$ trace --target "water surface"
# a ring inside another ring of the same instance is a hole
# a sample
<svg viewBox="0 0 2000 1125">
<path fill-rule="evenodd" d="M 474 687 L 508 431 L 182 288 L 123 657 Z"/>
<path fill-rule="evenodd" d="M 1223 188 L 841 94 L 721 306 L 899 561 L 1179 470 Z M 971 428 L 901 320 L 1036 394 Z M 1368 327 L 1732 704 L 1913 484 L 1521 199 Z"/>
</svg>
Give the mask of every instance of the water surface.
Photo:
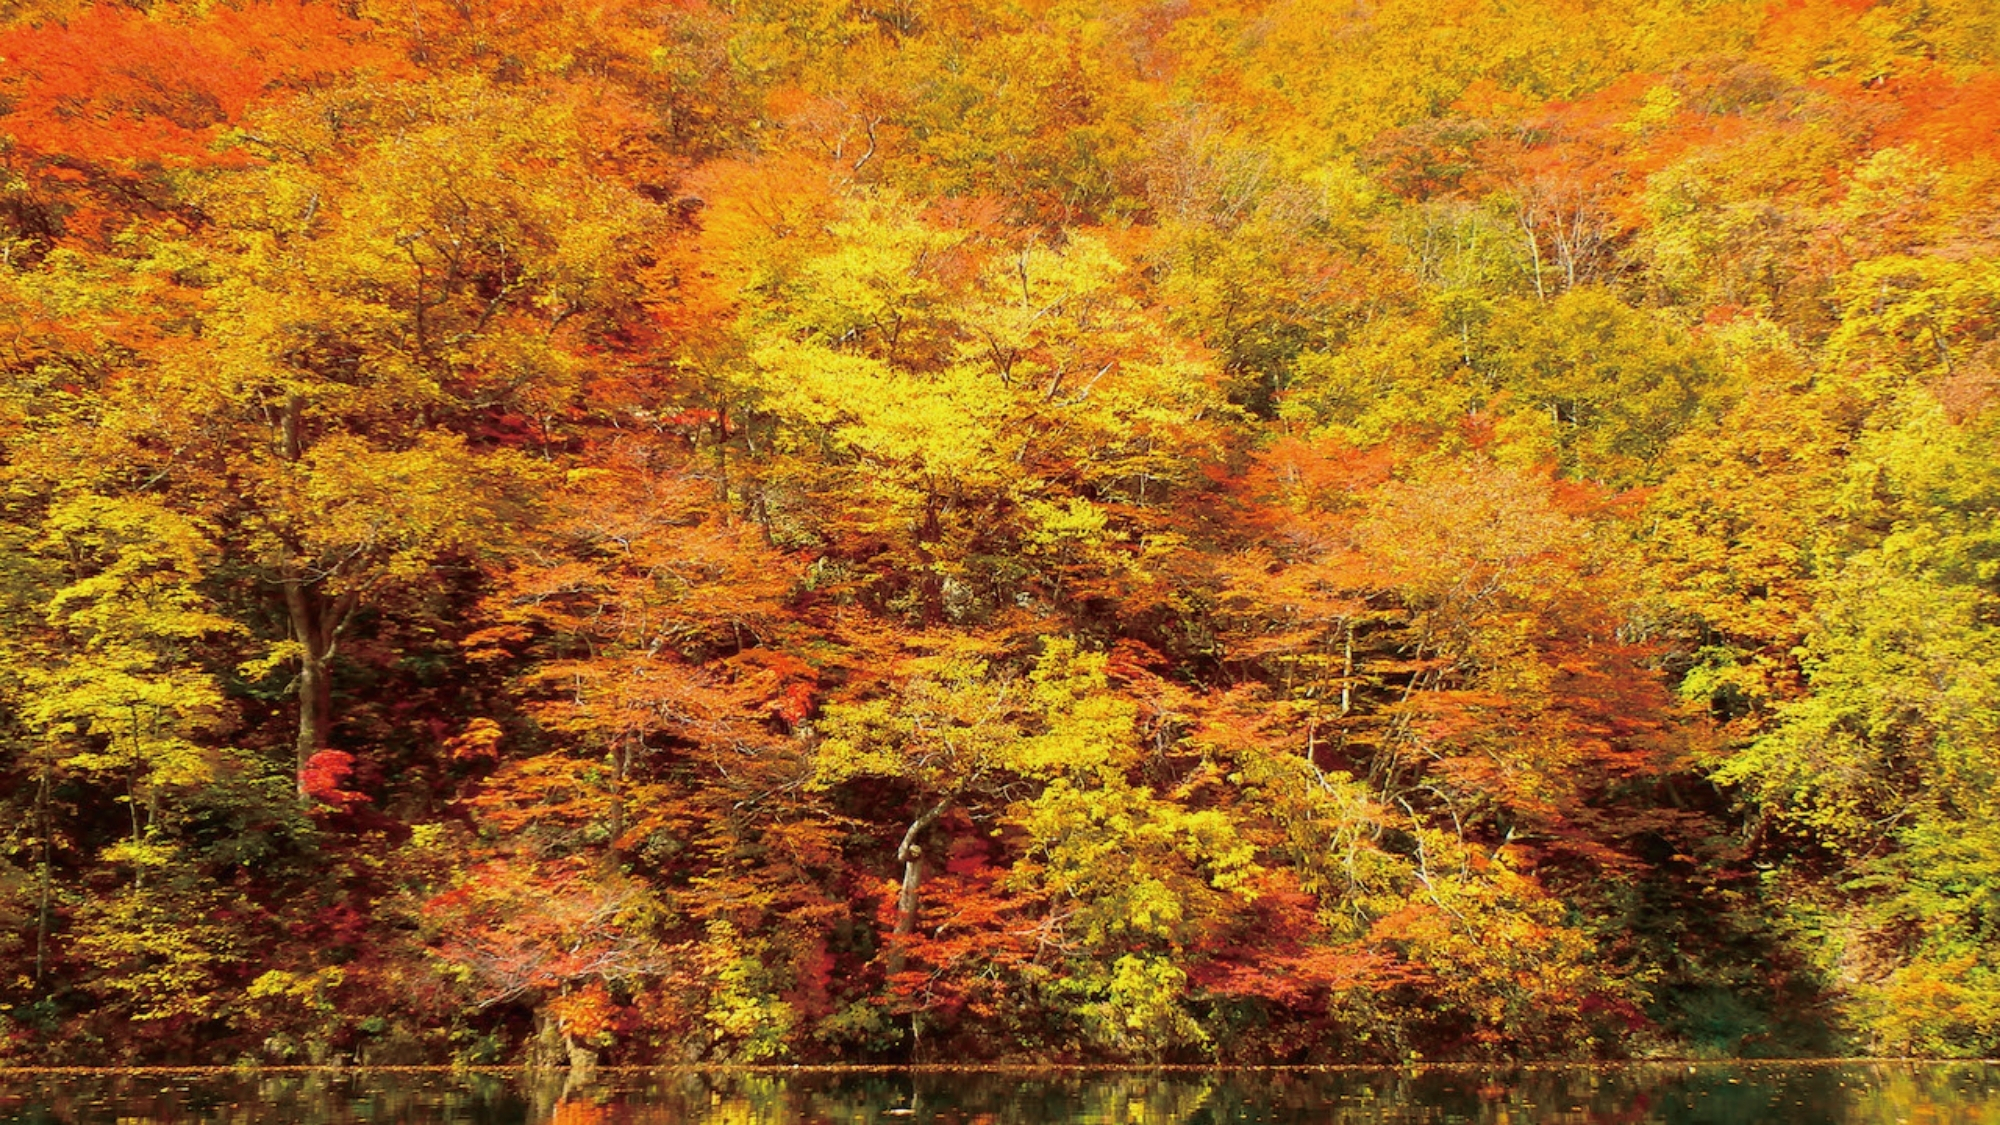
<svg viewBox="0 0 2000 1125">
<path fill-rule="evenodd" d="M 586 1086 L 515 1072 L 148 1072 L 115 1074 L 0 1073 L 0 1123 L 303 1125 L 478 1123 L 482 1125 L 752 1125 L 913 1122 L 1138 1125 L 1248 1123 L 1632 1123 L 1842 1125 L 1948 1122 L 2000 1124 L 2000 1067 L 1985 1064 L 1851 1063 L 1638 1064 L 1621 1066 L 1307 1071 L 839 1071 L 607 1072 Z"/>
</svg>

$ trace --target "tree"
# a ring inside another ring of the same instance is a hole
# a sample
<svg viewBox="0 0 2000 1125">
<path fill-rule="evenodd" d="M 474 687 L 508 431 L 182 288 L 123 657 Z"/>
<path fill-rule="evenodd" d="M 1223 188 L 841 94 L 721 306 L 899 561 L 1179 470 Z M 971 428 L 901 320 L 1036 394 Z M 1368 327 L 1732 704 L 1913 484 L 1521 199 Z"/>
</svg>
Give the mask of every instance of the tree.
<svg viewBox="0 0 2000 1125">
<path fill-rule="evenodd" d="M 584 176 L 562 109 L 528 99 L 498 113 L 488 102 L 504 96 L 473 81 L 399 90 L 389 97 L 342 89 L 263 120 L 250 144 L 266 155 L 256 166 L 215 180 L 205 193 L 218 229 L 204 248 L 203 332 L 172 347 L 161 376 L 186 412 L 206 420 L 174 443 L 199 449 L 199 473 L 186 456 L 161 466 L 190 504 L 245 529 L 234 549 L 281 599 L 288 636 L 266 650 L 259 672 L 294 665 L 299 768 L 332 745 L 335 729 L 333 662 L 356 612 L 383 593 L 475 558 L 531 509 L 519 499 L 535 471 L 516 451 L 493 446 L 491 428 L 510 416 L 538 429 L 541 447 L 563 440 L 551 428 L 588 363 L 593 319 L 622 300 L 615 268 L 645 225 L 642 204 Z M 374 134 L 373 121 L 404 123 L 399 134 Z"/>
<path fill-rule="evenodd" d="M 998 674 L 965 639 L 913 659 L 897 696 L 826 708 L 815 783 L 829 787 L 871 778 L 903 782 L 913 798 L 894 855 L 903 868 L 886 968 L 898 991 L 919 987 L 903 978 L 911 952 L 954 983 L 974 979 L 982 963 L 1003 971 L 1031 993 L 1083 1008 L 1084 1034 L 1093 1042 L 1150 1056 L 1202 1037 L 1181 1006 L 1188 978 L 1167 956 L 1194 947 L 1194 933 L 1232 892 L 1246 896 L 1253 855 L 1223 814 L 1191 809 L 1136 783 L 1135 708 L 1108 690 L 1105 659 L 1061 639 L 1049 641 L 1024 679 Z M 1003 918 L 986 915 L 973 903 L 938 903 L 950 941 L 917 940 L 927 854 L 955 855 L 955 847 L 935 837 L 954 812 L 1020 839 L 1021 855 L 999 885 L 1015 892 Z M 987 938 L 968 945 L 967 934 L 982 932 Z"/>
<path fill-rule="evenodd" d="M 1886 970 L 1842 982 L 1862 996 L 1868 1034 L 1886 1047 L 1960 1052 L 1990 1041 L 1995 1029 L 1993 966 L 1982 952 L 1996 870 L 1989 821 L 1992 762 L 2000 721 L 1989 702 L 2000 653 L 1991 623 L 1991 512 L 2000 494 L 1986 435 L 1991 422 L 1955 427 L 1930 396 L 1911 391 L 1860 444 L 1844 475 L 1860 506 L 1849 527 L 1865 544 L 1821 571 L 1803 657 L 1803 689 L 1777 706 L 1765 731 L 1725 758 L 1716 775 L 1741 787 L 1766 815 L 1813 840 L 1850 868 L 1836 892 L 1863 907 L 1842 938 L 1885 959 Z"/>
</svg>

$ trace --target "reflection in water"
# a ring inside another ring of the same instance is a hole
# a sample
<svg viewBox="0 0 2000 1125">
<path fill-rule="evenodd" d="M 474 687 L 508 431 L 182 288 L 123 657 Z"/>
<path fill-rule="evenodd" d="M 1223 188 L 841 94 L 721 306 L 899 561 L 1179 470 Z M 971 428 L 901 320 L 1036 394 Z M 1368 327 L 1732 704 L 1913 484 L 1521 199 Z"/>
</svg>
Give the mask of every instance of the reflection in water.
<svg viewBox="0 0 2000 1125">
<path fill-rule="evenodd" d="M 1210 1072 L 610 1072 L 585 1088 L 513 1073 L 423 1073 L 127 1074 L 115 1076 L 0 1075 L 0 1122 L 141 1125 L 194 1122 L 222 1125 L 304 1125 L 476 1123 L 480 1125 L 754 1125 L 1058 1123 L 1386 1123 L 1731 1123 L 1989 1122 L 2000 1125 L 2000 1067 L 1978 1064 L 1843 1063 L 1839 1064 L 1664 1064 L 1577 1068 Z"/>
</svg>

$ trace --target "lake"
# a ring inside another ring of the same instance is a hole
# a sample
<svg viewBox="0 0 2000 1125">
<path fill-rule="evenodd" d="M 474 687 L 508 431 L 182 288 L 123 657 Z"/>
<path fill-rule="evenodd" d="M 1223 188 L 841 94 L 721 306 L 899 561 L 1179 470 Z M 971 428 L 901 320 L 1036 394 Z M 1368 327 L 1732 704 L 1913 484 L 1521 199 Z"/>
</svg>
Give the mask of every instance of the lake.
<svg viewBox="0 0 2000 1125">
<path fill-rule="evenodd" d="M 591 1125 L 894 1123 L 1291 1123 L 1716 1123 L 1782 1122 L 1792 1125 L 2000 1121 L 2000 1066 L 1984 1063 L 1810 1062 L 1806 1063 L 1664 1063 L 1571 1067 L 1191 1071 L 613 1071 L 582 1088 L 517 1072 L 127 1072 L 115 1074 L 0 1072 L 0 1123 L 188 1123 L 324 1125 L 354 1123 Z"/>
</svg>

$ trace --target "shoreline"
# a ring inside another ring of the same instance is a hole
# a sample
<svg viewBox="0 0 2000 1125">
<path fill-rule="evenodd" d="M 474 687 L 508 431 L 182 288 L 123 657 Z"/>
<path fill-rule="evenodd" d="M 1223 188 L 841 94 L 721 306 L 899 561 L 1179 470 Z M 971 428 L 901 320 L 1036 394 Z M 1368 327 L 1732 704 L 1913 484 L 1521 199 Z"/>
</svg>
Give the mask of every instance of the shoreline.
<svg viewBox="0 0 2000 1125">
<path fill-rule="evenodd" d="M 2000 1065 L 2000 1059 L 1909 1056 L 1861 1056 L 1751 1059 L 1667 1058 L 1608 1061 L 1426 1061 L 1398 1064 L 988 1064 L 768 1064 L 637 1066 L 599 1066 L 592 1071 L 597 1077 L 678 1076 L 736 1074 L 870 1074 L 893 1075 L 954 1074 L 1230 1074 L 1409 1073 L 1427 1071 L 1539 1071 L 1634 1070 L 1658 1067 L 1790 1067 Z M 0 1081 L 12 1077 L 109 1077 L 132 1076 L 197 1077 L 284 1075 L 555 1075 L 568 1073 L 568 1066 L 533 1069 L 521 1066 L 427 1066 L 405 1065 L 298 1066 L 294 1065 L 190 1066 L 119 1067 L 0 1067 Z"/>
</svg>

